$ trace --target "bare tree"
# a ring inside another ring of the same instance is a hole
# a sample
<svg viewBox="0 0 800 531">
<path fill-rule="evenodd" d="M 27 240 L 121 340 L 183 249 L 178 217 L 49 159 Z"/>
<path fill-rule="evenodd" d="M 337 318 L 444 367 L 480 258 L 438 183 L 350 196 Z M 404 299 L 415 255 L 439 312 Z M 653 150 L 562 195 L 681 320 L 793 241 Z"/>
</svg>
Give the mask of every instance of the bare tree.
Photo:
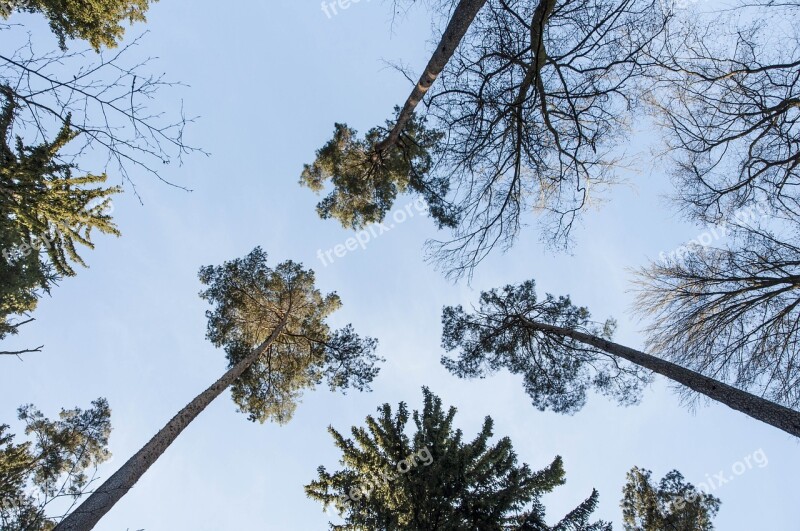
<svg viewBox="0 0 800 531">
<path fill-rule="evenodd" d="M 784 220 L 783 230 L 744 225 L 736 226 L 736 238 L 725 248 L 697 248 L 680 257 L 655 263 L 638 271 L 637 283 L 639 292 L 635 309 L 640 316 L 650 318 L 648 348 L 679 364 L 795 408 L 800 407 L 800 240 L 800 220 Z"/>
<path fill-rule="evenodd" d="M 156 75 L 147 72 L 152 59 L 129 61 L 142 38 L 138 38 L 117 49 L 97 54 L 93 51 L 55 51 L 40 53 L 29 39 L 14 50 L 0 53 L 0 84 L 15 102 L 17 108 L 13 133 L 31 144 L 51 140 L 66 124 L 77 134 L 71 151 L 63 153 L 64 161 L 81 167 L 82 156 L 94 152 L 106 159 L 105 170 L 112 166 L 125 182 L 135 187 L 133 173 L 146 173 L 160 178 L 159 171 L 164 165 L 181 161 L 184 155 L 202 151 L 184 142 L 184 128 L 192 119 L 185 116 L 182 109 L 173 117 L 149 109 L 147 105 L 165 90 L 181 85 L 166 80 L 162 74 Z"/>
<path fill-rule="evenodd" d="M 664 30 L 669 19 L 656 0 L 603 0 L 591 3 L 580 0 L 542 0 L 538 2 L 495 0 L 479 15 L 456 54 L 445 69 L 429 101 L 434 126 L 445 133 L 442 162 L 436 170 L 451 175 L 452 201 L 462 217 L 451 241 L 432 242 L 431 255 L 456 277 L 469 272 L 497 245 L 507 248 L 513 244 L 528 212 L 538 212 L 545 227 L 543 239 L 558 246 L 565 244 L 580 212 L 614 180 L 613 172 L 618 159 L 612 152 L 628 131 L 645 71 L 646 51 Z"/>
<path fill-rule="evenodd" d="M 697 21 L 687 20 L 663 41 L 663 47 L 654 59 L 657 82 L 651 104 L 656 116 L 666 133 L 667 151 L 675 161 L 674 172 L 679 200 L 691 216 L 713 222 L 752 202 L 766 200 L 776 208 L 800 214 L 800 33 L 796 20 L 800 14 L 800 4 L 795 0 L 784 2 L 764 1 L 738 3 L 733 11 L 708 17 L 696 15 Z"/>
</svg>

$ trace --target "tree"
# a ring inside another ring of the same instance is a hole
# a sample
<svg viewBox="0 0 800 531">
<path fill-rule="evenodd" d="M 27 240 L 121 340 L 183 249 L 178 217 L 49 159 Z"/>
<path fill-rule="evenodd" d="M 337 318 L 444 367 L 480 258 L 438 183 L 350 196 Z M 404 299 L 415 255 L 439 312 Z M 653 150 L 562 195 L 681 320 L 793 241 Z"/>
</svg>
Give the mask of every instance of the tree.
<svg viewBox="0 0 800 531">
<path fill-rule="evenodd" d="M 17 332 L 19 326 L 25 322 L 12 322 L 13 316 L 26 314 L 34 309 L 40 293 L 49 292 L 59 277 L 76 275 L 70 261 L 85 266 L 77 250 L 78 245 L 94 248 L 91 236 L 93 229 L 105 234 L 120 235 L 109 213 L 111 197 L 120 191 L 120 187 L 91 187 L 106 182 L 106 175 L 94 175 L 74 176 L 75 165 L 59 161 L 60 153 L 76 135 L 68 120 L 54 140 L 34 146 L 25 146 L 21 137 L 12 138 L 12 124 L 17 104 L 9 91 L 0 88 L 0 93 L 5 97 L 0 114 L 0 241 L 3 245 L 1 250 L 0 275 L 4 280 L 0 291 L 3 295 L 0 305 L 0 339 Z"/>
<path fill-rule="evenodd" d="M 125 31 L 121 23 L 127 20 L 131 24 L 145 21 L 145 13 L 149 7 L 150 0 L 92 0 L 88 1 L 70 0 L 0 0 L 0 17 L 7 19 L 15 12 L 41 13 L 48 18 L 52 30 L 58 38 L 61 49 L 66 51 L 66 38 L 87 40 L 97 52 L 103 47 L 112 48 L 117 46 Z"/>
<path fill-rule="evenodd" d="M 513 245 L 528 212 L 536 212 L 543 227 L 542 240 L 558 248 L 567 245 L 573 224 L 584 209 L 598 201 L 615 179 L 614 172 L 620 161 L 614 150 L 627 136 L 641 95 L 650 83 L 646 75 L 651 56 L 670 19 L 655 0 L 603 0 L 589 3 L 581 0 L 491 1 L 470 29 L 455 57 L 449 62 L 429 100 L 433 125 L 447 135 L 438 170 L 451 176 L 452 202 L 462 215 L 451 239 L 431 243 L 432 257 L 452 276 L 468 275 L 497 245 L 504 249 Z"/>
<path fill-rule="evenodd" d="M 442 199 L 448 187 L 445 180 L 432 181 L 426 177 L 431 168 L 433 150 L 441 138 L 440 134 L 426 128 L 424 120 L 415 116 L 414 111 L 431 87 L 455 51 L 467 30 L 486 0 L 460 0 L 457 5 L 441 38 L 422 75 L 401 109 L 397 109 L 394 123 L 387 122 L 386 128 L 377 127 L 370 130 L 362 141 L 357 138 L 357 132 L 344 124 L 335 124 L 334 137 L 319 150 L 314 163 L 305 165 L 299 182 L 317 192 L 322 190 L 329 179 L 335 188 L 316 208 L 322 219 L 334 217 L 346 228 L 360 228 L 370 223 L 382 221 L 399 193 L 410 191 L 423 195 L 429 202 L 431 215 L 443 226 L 453 226 L 454 216 Z"/>
<path fill-rule="evenodd" d="M 331 427 L 329 431 L 343 455 L 341 464 L 345 467 L 331 474 L 321 465 L 318 470 L 318 479 L 305 486 L 307 495 L 327 506 L 334 505 L 347 522 L 340 526 L 331 524 L 331 529 L 391 531 L 402 529 L 451 531 L 472 530 L 559 530 L 608 531 L 612 526 L 603 522 L 590 523 L 591 514 L 597 505 L 599 495 L 596 491 L 554 527 L 547 527 L 541 497 L 565 482 L 562 459 L 558 456 L 543 470 L 533 472 L 527 464 L 519 465 L 510 439 L 504 437 L 492 445 L 493 421 L 487 416 L 479 434 L 472 441 L 464 442 L 462 431 L 453 427 L 456 408 L 443 409 L 441 399 L 423 387 L 424 405 L 422 412 L 414 411 L 410 416 L 406 404 L 401 402 L 393 415 L 389 403 L 378 408 L 378 417 L 367 416 L 366 427 L 352 427 L 353 439 L 347 439 Z M 409 418 L 413 418 L 416 430 L 410 437 L 405 431 Z"/>
<path fill-rule="evenodd" d="M 427 96 L 429 130 L 437 133 L 434 143 L 421 145 L 434 162 L 404 168 L 402 174 L 413 174 L 409 184 L 378 191 L 373 182 L 387 183 L 398 179 L 378 178 L 353 171 L 345 177 L 347 168 L 361 168 L 370 148 L 381 136 L 376 130 L 367 135 L 369 142 L 355 145 L 347 135 L 338 136 L 318 153 L 317 163 L 307 167 L 301 182 L 320 190 L 326 178 L 333 176 L 334 192 L 317 208 L 323 217 L 338 217 L 346 227 L 382 220 L 398 193 L 405 191 L 423 194 L 432 205 L 431 214 L 440 226 L 455 230 L 450 241 L 431 242 L 430 253 L 453 276 L 468 274 L 497 245 L 509 247 L 517 237 L 525 213 L 531 210 L 547 214 L 543 219 L 548 229 L 544 239 L 558 245 L 566 242 L 575 219 L 591 200 L 614 181 L 613 170 L 619 161 L 610 153 L 624 137 L 635 115 L 632 111 L 649 80 L 646 75 L 654 42 L 663 34 L 670 16 L 662 11 L 657 0 L 637 0 L 586 2 L 578 0 L 543 0 L 535 2 L 492 0 L 476 15 L 452 57 L 444 65 L 439 82 Z M 370 205 L 369 216 L 352 216 L 353 207 L 362 208 Z"/>
<path fill-rule="evenodd" d="M 58 531 L 91 529 L 136 482 L 190 423 L 224 390 L 231 386 L 234 403 L 253 421 L 273 420 L 281 424 L 289 421 L 303 391 L 315 388 L 324 378 L 332 390 L 353 387 L 359 390 L 367 389 L 379 370 L 374 365 L 381 360 L 374 354 L 375 340 L 357 336 L 350 326 L 334 331 L 326 323 L 327 317 L 342 305 L 337 294 L 322 295 L 314 285 L 314 273 L 291 261 L 282 262 L 274 268 L 267 266 L 267 256 L 259 247 L 245 257 L 216 266 L 202 267 L 199 275 L 201 282 L 208 287 L 200 295 L 215 307 L 208 311 L 208 338 L 215 346 L 225 348 L 230 370 L 176 414 L 157 434 L 89 496 L 79 507 L 56 527 Z"/>
<path fill-rule="evenodd" d="M 743 224 L 733 227 L 734 237 L 728 247 L 696 247 L 676 258 L 667 258 L 639 270 L 637 280 L 639 291 L 635 308 L 639 315 L 649 319 L 647 347 L 682 365 L 794 408 L 800 406 L 800 277 L 800 220 L 787 218 L 782 230 L 777 231 L 755 225 Z"/>
<path fill-rule="evenodd" d="M 130 171 L 145 171 L 168 183 L 159 174 L 160 168 L 196 150 L 184 142 L 184 127 L 191 120 L 182 114 L 176 119 L 165 113 L 148 111 L 146 103 L 164 89 L 176 85 L 144 71 L 149 59 L 137 59 L 134 66 L 126 66 L 124 58 L 137 43 L 137 38 L 111 55 L 66 51 L 65 38 L 86 38 L 98 52 L 101 47 L 115 47 L 123 35 L 123 19 L 142 20 L 151 0 L 0 0 L 0 16 L 6 18 L 18 11 L 41 12 L 47 16 L 61 43 L 61 51 L 40 53 L 30 39 L 15 34 L 13 26 L 1 25 L 8 44 L 0 57 L 0 209 L 0 279 L 0 339 L 17 332 L 22 324 L 29 323 L 38 299 L 50 290 L 61 277 L 74 275 L 71 263 L 85 265 L 76 248 L 76 243 L 93 248 L 89 233 L 93 230 L 118 235 L 111 218 L 109 198 L 122 187 L 92 187 L 105 182 L 108 167 L 115 163 L 122 182 L 131 184 L 136 192 Z M 81 167 L 85 158 L 97 156 L 107 161 L 101 171 L 88 171 Z M 15 354 L 39 351 L 40 347 L 0 353 Z"/>
<path fill-rule="evenodd" d="M 670 471 L 656 486 L 651 481 L 651 471 L 634 467 L 627 475 L 627 482 L 623 489 L 624 497 L 621 504 L 623 511 L 624 531 L 710 531 L 714 529 L 712 519 L 717 514 L 721 501 L 712 495 L 700 492 L 691 484 L 685 481 L 682 475 L 676 470 Z"/>
<path fill-rule="evenodd" d="M 59 420 L 51 421 L 30 404 L 18 409 L 18 419 L 24 422 L 27 441 L 17 444 L 7 425 L 0 425 L 0 526 L 5 531 L 50 531 L 62 517 L 89 490 L 94 479 L 87 474 L 110 457 L 107 447 L 110 430 L 110 410 L 105 399 L 97 399 L 86 412 L 78 408 L 60 411 Z"/>
<path fill-rule="evenodd" d="M 800 14 L 798 3 L 765 1 L 740 3 L 709 18 L 695 13 L 670 35 L 654 60 L 653 76 L 657 81 L 650 104 L 666 135 L 667 151 L 674 159 L 673 171 L 679 204 L 694 218 L 715 222 L 752 203 L 765 201 L 780 209 L 800 214 L 800 148 L 797 110 L 800 103 L 800 31 L 794 22 Z"/>
<path fill-rule="evenodd" d="M 458 360 L 443 357 L 442 362 L 448 370 L 461 377 L 481 377 L 502 368 L 524 376 L 525 388 L 537 408 L 570 413 L 582 408 L 589 388 L 615 397 L 623 404 L 635 403 L 639 398 L 641 388 L 648 380 L 647 370 L 659 374 L 680 385 L 800 438 L 800 413 L 660 358 L 610 341 L 615 324 L 610 320 L 601 326 L 591 323 L 588 309 L 574 306 L 568 296 L 556 298 L 549 294 L 542 302 L 537 300 L 534 280 L 481 293 L 480 306 L 470 315 L 460 306 L 443 309 L 443 345 L 448 351 L 461 350 Z"/>
</svg>

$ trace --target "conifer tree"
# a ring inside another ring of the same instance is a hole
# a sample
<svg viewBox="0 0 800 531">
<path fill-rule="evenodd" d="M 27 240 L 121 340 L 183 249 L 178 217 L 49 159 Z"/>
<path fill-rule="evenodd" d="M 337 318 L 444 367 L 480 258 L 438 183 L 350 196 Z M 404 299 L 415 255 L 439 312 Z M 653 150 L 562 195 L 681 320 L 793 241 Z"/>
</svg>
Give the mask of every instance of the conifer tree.
<svg viewBox="0 0 800 531">
<path fill-rule="evenodd" d="M 20 137 L 14 137 L 12 133 L 16 102 L 12 94 L 0 86 L 0 92 L 5 98 L 0 115 L 0 246 L 0 276 L 3 280 L 0 290 L 0 340 L 8 333 L 15 333 L 20 323 L 12 323 L 12 316 L 26 314 L 34 309 L 41 293 L 48 292 L 60 276 L 75 276 L 74 264 L 86 265 L 78 252 L 78 246 L 93 248 L 92 231 L 115 235 L 120 235 L 109 213 L 111 197 L 120 191 L 120 187 L 101 187 L 106 180 L 106 175 L 73 176 L 76 167 L 60 160 L 60 152 L 77 135 L 70 127 L 69 119 L 52 142 L 44 142 L 35 146 L 26 146 Z"/>
<path fill-rule="evenodd" d="M 710 531 L 714 529 L 712 521 L 720 506 L 720 500 L 709 494 L 700 492 L 690 483 L 686 482 L 680 472 L 672 470 L 656 485 L 652 483 L 650 471 L 634 467 L 627 475 L 627 482 L 623 489 L 624 496 L 621 505 L 623 512 L 623 530 L 629 531 Z"/>
<path fill-rule="evenodd" d="M 342 454 L 343 469 L 331 473 L 320 465 L 317 479 L 305 487 L 309 497 L 336 508 L 345 521 L 344 525 L 331 525 L 331 529 L 374 531 L 419 530 L 455 531 L 532 530 L 536 531 L 579 529 L 585 531 L 610 531 L 611 525 L 603 522 L 589 523 L 598 499 L 596 491 L 554 527 L 547 526 L 541 497 L 565 482 L 562 460 L 558 456 L 544 470 L 532 471 L 527 464 L 519 465 L 511 441 L 506 436 L 492 445 L 493 421 L 487 416 L 479 434 L 472 441 L 464 441 L 462 432 L 454 426 L 455 408 L 444 409 L 440 398 L 423 387 L 424 408 L 410 414 L 406 404 L 401 402 L 394 414 L 389 403 L 379 408 L 377 417 L 367 416 L 366 427 L 352 427 L 352 439 L 347 439 L 331 426 L 329 430 Z M 405 431 L 410 418 L 416 429 L 411 435 Z"/>
<path fill-rule="evenodd" d="M 613 396 L 622 404 L 633 404 L 639 400 L 642 387 L 649 382 L 650 370 L 690 390 L 800 438 L 800 412 L 788 408 L 655 356 L 610 341 L 616 325 L 612 319 L 600 324 L 592 322 L 588 308 L 575 306 L 567 296 L 556 298 L 549 294 L 542 300 L 536 299 L 535 282 L 531 280 L 515 286 L 510 285 L 481 294 L 479 307 L 469 314 L 460 306 L 443 308 L 443 345 L 449 351 L 460 350 L 458 359 L 443 357 L 442 362 L 448 370 L 461 377 L 481 377 L 505 367 L 512 373 L 523 375 L 525 388 L 537 408 L 569 413 L 579 410 L 585 403 L 587 391 L 591 389 Z"/>
<path fill-rule="evenodd" d="M 18 408 L 18 419 L 25 424 L 26 441 L 15 443 L 15 435 L 8 433 L 9 425 L 0 425 L 0 528 L 4 531 L 48 531 L 54 528 L 65 506 L 63 502 L 71 500 L 73 504 L 91 488 L 93 470 L 110 457 L 107 447 L 111 429 L 109 405 L 104 398 L 92 402 L 92 407 L 84 411 L 78 408 L 61 411 L 58 421 L 49 420 L 31 404 Z"/>
<path fill-rule="evenodd" d="M 540 213 L 547 230 L 542 239 L 559 246 L 567 244 L 575 219 L 616 180 L 614 173 L 619 164 L 614 150 L 624 139 L 637 115 L 633 111 L 650 81 L 645 74 L 670 19 L 656 0 L 637 0 L 584 2 L 572 0 L 491 0 L 473 10 L 456 47 L 437 74 L 438 80 L 426 97 L 426 130 L 437 136 L 431 145 L 416 144 L 433 159 L 433 164 L 407 164 L 401 175 L 412 174 L 407 184 L 396 177 L 365 170 L 370 154 L 385 148 L 380 131 L 371 131 L 365 142 L 353 142 L 354 132 L 338 124 L 335 138 L 317 153 L 317 161 L 305 169 L 300 182 L 320 191 L 329 178 L 335 190 L 317 206 L 322 218 L 334 217 L 348 228 L 382 220 L 397 194 L 406 191 L 423 195 L 431 205 L 431 216 L 442 227 L 453 229 L 451 241 L 430 241 L 430 255 L 452 276 L 467 274 L 496 246 L 512 246 L 528 212 Z"/>
<path fill-rule="evenodd" d="M 225 348 L 230 369 L 176 414 L 159 432 L 88 497 L 78 508 L 55 528 L 59 531 L 89 531 L 122 498 L 190 423 L 218 396 L 231 386 L 234 403 L 252 421 L 285 423 L 289 421 L 303 392 L 312 389 L 325 379 L 332 390 L 352 388 L 366 390 L 378 371 L 375 365 L 380 359 L 374 354 L 376 340 L 357 336 L 349 325 L 340 330 L 332 330 L 325 320 L 342 305 L 336 293 L 323 296 L 314 284 L 314 272 L 292 261 L 285 261 L 272 268 L 267 265 L 267 256 L 259 247 L 243 258 L 200 269 L 199 278 L 207 287 L 200 295 L 214 307 L 207 312 L 208 326 L 207 337 L 215 346 Z"/>
<path fill-rule="evenodd" d="M 459 0 L 438 45 L 417 84 L 413 89 L 402 108 L 396 109 L 395 121 L 387 121 L 386 128 L 377 127 L 370 130 L 363 140 L 358 139 L 357 132 L 344 124 L 335 124 L 334 137 L 317 152 L 315 163 L 305 165 L 299 182 L 317 192 L 322 190 L 329 179 L 335 189 L 319 203 L 317 210 L 322 219 L 335 218 L 346 228 L 360 228 L 370 223 L 382 221 L 398 194 L 412 190 L 426 198 L 433 218 L 442 226 L 454 226 L 455 216 L 444 200 L 449 185 L 446 179 L 432 179 L 428 176 L 432 163 L 432 154 L 441 138 L 441 134 L 426 127 L 424 119 L 415 116 L 414 112 L 450 59 L 486 0 Z"/>
<path fill-rule="evenodd" d="M 52 30 L 57 37 L 61 48 L 66 49 L 66 39 L 85 39 L 97 51 L 104 47 L 113 49 L 123 37 L 125 30 L 121 24 L 126 21 L 130 23 L 146 21 L 145 15 L 151 0 L 0 0 L 0 17 L 7 19 L 14 12 L 40 13 L 48 18 Z"/>
</svg>

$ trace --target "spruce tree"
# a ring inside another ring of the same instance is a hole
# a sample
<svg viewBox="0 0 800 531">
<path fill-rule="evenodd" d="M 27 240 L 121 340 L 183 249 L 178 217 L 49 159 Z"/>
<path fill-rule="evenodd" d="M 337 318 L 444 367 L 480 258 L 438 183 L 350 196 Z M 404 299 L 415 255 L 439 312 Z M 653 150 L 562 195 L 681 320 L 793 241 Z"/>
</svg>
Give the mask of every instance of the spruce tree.
<svg viewBox="0 0 800 531">
<path fill-rule="evenodd" d="M 102 187 L 106 174 L 74 176 L 75 166 L 61 160 L 61 152 L 75 136 L 68 119 L 53 141 L 33 146 L 25 145 L 21 138 L 12 134 L 13 125 L 17 103 L 10 91 L 0 87 L 0 95 L 4 97 L 0 118 L 0 246 L 0 277 L 3 281 L 0 285 L 0 339 L 10 333 L 15 333 L 20 323 L 13 321 L 13 316 L 23 315 L 35 309 L 38 297 L 49 290 L 60 277 L 76 275 L 73 264 L 86 265 L 78 252 L 79 245 L 93 249 L 92 231 L 119 236 L 110 213 L 111 197 L 120 191 L 120 187 Z"/>
<path fill-rule="evenodd" d="M 627 482 L 623 489 L 624 496 L 621 505 L 623 512 L 623 530 L 629 531 L 710 531 L 714 529 L 712 521 L 720 506 L 720 500 L 709 494 L 700 492 L 690 483 L 686 482 L 680 472 L 672 470 L 656 485 L 651 481 L 651 471 L 634 467 L 627 475 Z"/>
<path fill-rule="evenodd" d="M 554 527 L 547 527 L 541 497 L 565 482 L 562 459 L 557 456 L 550 465 L 539 471 L 534 471 L 526 464 L 519 464 L 510 439 L 503 438 L 492 444 L 493 420 L 487 416 L 479 434 L 471 441 L 464 441 L 462 431 L 454 427 L 455 408 L 444 409 L 440 398 L 423 387 L 424 408 L 410 414 L 407 405 L 401 402 L 394 414 L 389 403 L 381 406 L 376 417 L 367 416 L 366 427 L 352 427 L 352 439 L 348 439 L 331 427 L 329 430 L 342 454 L 342 469 L 331 473 L 320 465 L 317 478 L 305 487 L 309 497 L 336 508 L 345 521 L 344 525 L 331 525 L 331 529 L 375 531 L 422 530 L 452 531 L 533 530 L 537 531 L 579 529 L 586 531 L 610 530 L 612 526 L 603 522 L 590 523 L 590 518 L 599 498 L 596 491 Z M 413 419 L 416 430 L 409 434 L 406 429 L 409 419 Z"/>
<path fill-rule="evenodd" d="M 289 421 L 304 391 L 313 389 L 325 379 L 332 390 L 352 388 L 367 389 L 379 370 L 374 366 L 380 360 L 374 353 L 376 340 L 357 336 L 349 325 L 339 330 L 332 330 L 325 320 L 342 305 L 336 293 L 323 296 L 315 286 L 315 274 L 292 261 L 285 261 L 274 267 L 267 266 L 267 254 L 257 247 L 244 258 L 233 260 L 222 265 L 202 267 L 199 276 L 206 288 L 200 295 L 214 307 L 207 312 L 208 326 L 207 337 L 215 346 L 225 348 L 230 369 L 176 414 L 160 431 L 89 496 L 78 508 L 55 528 L 59 531 L 89 531 L 123 497 L 191 422 L 218 396 L 231 386 L 234 403 L 252 421 L 285 423 Z"/>
</svg>

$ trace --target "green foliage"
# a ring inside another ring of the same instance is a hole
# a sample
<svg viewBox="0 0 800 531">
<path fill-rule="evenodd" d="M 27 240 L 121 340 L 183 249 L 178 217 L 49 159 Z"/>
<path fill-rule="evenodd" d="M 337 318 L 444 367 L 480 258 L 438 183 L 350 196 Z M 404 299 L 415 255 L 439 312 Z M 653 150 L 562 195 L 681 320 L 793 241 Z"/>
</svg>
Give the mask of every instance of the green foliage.
<svg viewBox="0 0 800 531">
<path fill-rule="evenodd" d="M 51 421 L 31 405 L 21 407 L 18 411 L 18 418 L 25 423 L 25 434 L 29 440 L 18 444 L 14 442 L 15 435 L 7 433 L 9 426 L 5 425 L 0 426 L 0 524 L 3 531 L 39 531 L 52 530 L 57 521 L 47 515 L 48 504 L 65 500 L 75 500 L 81 497 L 93 481 L 87 473 L 110 457 L 107 447 L 111 429 L 109 405 L 104 398 L 92 402 L 92 408 L 84 411 L 78 408 L 60 411 L 59 420 Z"/>
<path fill-rule="evenodd" d="M 446 181 L 431 179 L 429 175 L 432 165 L 432 154 L 442 135 L 426 127 L 424 120 L 414 116 L 408 121 L 396 142 L 387 142 L 387 130 L 391 130 L 392 122 L 387 122 L 386 128 L 376 127 L 367 132 L 363 140 L 358 138 L 357 132 L 344 124 L 335 124 L 334 137 L 317 151 L 315 163 L 305 165 L 299 182 L 317 192 L 322 191 L 327 181 L 331 181 L 334 189 L 317 205 L 317 211 L 322 219 L 335 218 L 346 228 L 359 228 L 383 220 L 399 194 L 413 192 L 422 195 L 428 203 L 432 217 L 442 226 L 453 226 L 456 217 L 444 199 L 448 186 Z"/>
<path fill-rule="evenodd" d="M 49 292 L 50 288 L 58 279 L 57 275 L 49 264 L 40 262 L 38 253 L 32 253 L 26 256 L 19 256 L 15 259 L 8 253 L 0 253 L 0 340 L 11 334 L 16 334 L 21 323 L 11 316 L 22 316 L 35 309 L 40 294 Z M 0 249 L 7 250 L 21 247 L 25 242 L 19 233 L 13 231 L 5 230 L 4 226 L 0 225 Z"/>
<path fill-rule="evenodd" d="M 712 520 L 718 511 L 721 501 L 712 495 L 699 492 L 692 484 L 685 482 L 683 476 L 676 470 L 671 471 L 655 486 L 651 481 L 651 471 L 634 467 L 627 475 L 627 482 L 623 490 L 624 497 L 621 504 L 623 511 L 625 531 L 709 531 L 714 529 Z"/>
<path fill-rule="evenodd" d="M 224 347 L 231 367 L 240 362 L 266 341 L 271 334 L 285 322 L 285 326 L 275 341 L 232 385 L 233 400 L 251 420 L 264 422 L 270 419 L 282 424 L 290 420 L 303 390 L 315 388 L 324 378 L 332 390 L 353 387 L 359 390 L 367 389 L 379 370 L 375 365 L 382 359 L 373 354 L 377 343 L 373 338 L 360 338 L 349 326 L 332 331 L 326 322 L 327 317 L 342 306 L 340 298 L 334 293 L 323 296 L 315 286 L 315 273 L 292 261 L 285 261 L 272 268 L 267 265 L 267 256 L 260 247 L 243 258 L 227 262 L 220 266 L 202 267 L 199 275 L 201 282 L 209 287 L 200 294 L 215 308 L 208 311 L 208 338 L 215 346 Z"/>
<path fill-rule="evenodd" d="M 523 376 L 525 389 L 538 409 L 572 414 L 582 408 L 590 389 L 612 396 L 622 404 L 636 404 L 641 394 L 641 389 L 650 379 L 640 368 L 617 361 L 603 352 L 568 338 L 542 332 L 531 327 L 529 323 L 543 323 L 573 330 L 579 330 L 610 339 L 616 324 L 611 319 L 600 325 L 593 323 L 588 308 L 574 306 L 568 296 L 555 297 L 549 294 L 541 301 L 537 299 L 534 280 L 517 285 L 481 293 L 479 308 L 470 314 L 460 306 L 444 308 L 442 318 L 443 328 L 442 345 L 447 351 L 460 350 L 458 359 L 443 357 L 441 362 L 451 372 L 462 378 L 484 377 L 503 368 Z"/>
<path fill-rule="evenodd" d="M 40 13 L 47 17 L 52 30 L 58 38 L 60 46 L 65 51 L 67 39 L 82 39 L 88 41 L 97 52 L 103 47 L 114 48 L 123 37 L 125 30 L 121 23 L 127 21 L 131 24 L 135 22 L 143 22 L 151 0 L 0 0 L 0 16 L 6 19 L 14 12 Z"/>
<path fill-rule="evenodd" d="M 71 263 L 86 265 L 76 250 L 78 245 L 95 248 L 90 236 L 94 229 L 107 234 L 120 235 L 108 212 L 112 195 L 120 191 L 119 187 L 90 187 L 106 181 L 106 175 L 73 177 L 74 166 L 60 161 L 59 153 L 76 135 L 71 131 L 68 119 L 53 141 L 33 146 L 25 146 L 21 138 L 12 138 L 15 103 L 8 90 L 2 90 L 5 100 L 0 117 L 0 246 L 0 276 L 2 280 L 0 310 L 0 338 L 17 330 L 8 317 L 32 311 L 41 292 L 47 292 L 59 276 L 74 276 L 75 272 Z"/>
<path fill-rule="evenodd" d="M 406 404 L 401 402 L 395 414 L 388 403 L 379 408 L 377 418 L 368 415 L 365 427 L 352 427 L 353 439 L 347 439 L 333 428 L 329 430 L 342 454 L 342 469 L 330 474 L 322 465 L 318 470 L 318 479 L 305 486 L 307 496 L 328 506 L 333 505 L 346 522 L 343 526 L 331 525 L 331 529 L 376 531 L 415 530 L 462 531 L 525 530 L 610 530 L 610 525 L 602 522 L 590 524 L 589 517 L 597 502 L 596 492 L 556 526 L 551 528 L 544 523 L 544 507 L 539 498 L 564 483 L 564 471 L 560 456 L 543 470 L 534 472 L 525 464 L 519 465 L 510 440 L 504 437 L 491 446 L 493 421 L 487 417 L 479 434 L 471 441 L 465 442 L 461 431 L 452 427 L 456 408 L 443 409 L 441 400 L 424 387 L 424 409 L 410 415 Z M 404 431 L 411 417 L 417 430 L 410 437 Z"/>
</svg>

